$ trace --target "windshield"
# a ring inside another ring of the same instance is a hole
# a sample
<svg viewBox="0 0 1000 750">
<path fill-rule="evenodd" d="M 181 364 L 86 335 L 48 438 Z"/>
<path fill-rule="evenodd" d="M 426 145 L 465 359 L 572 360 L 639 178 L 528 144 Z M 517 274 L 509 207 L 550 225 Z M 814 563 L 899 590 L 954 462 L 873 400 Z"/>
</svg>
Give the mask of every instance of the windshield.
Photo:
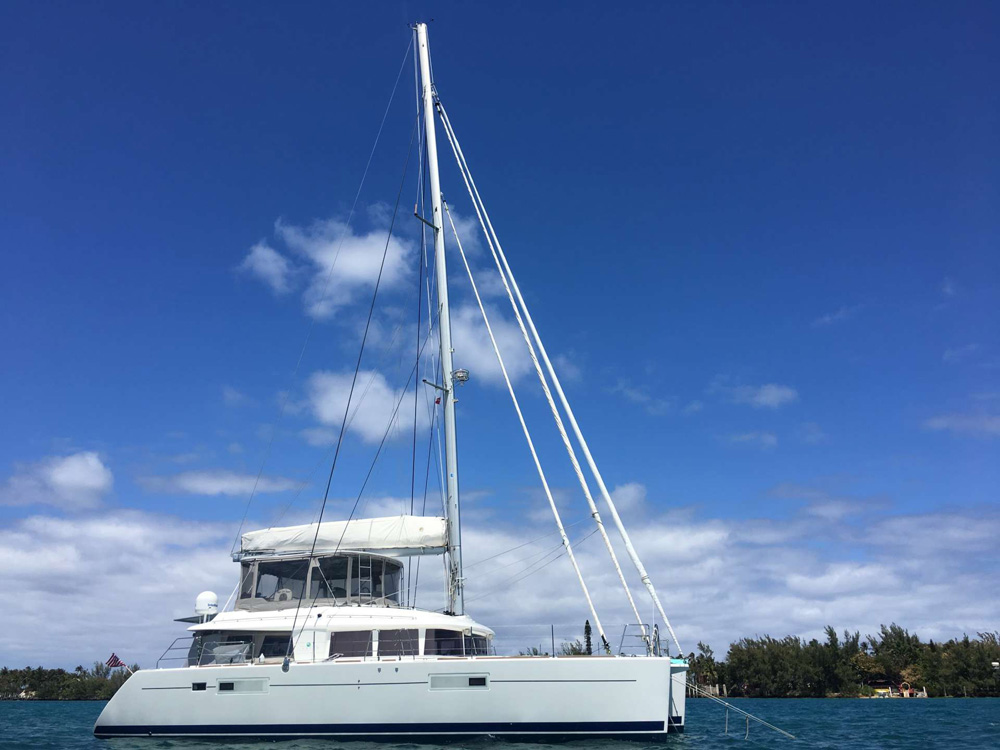
<svg viewBox="0 0 1000 750">
<path fill-rule="evenodd" d="M 271 601 L 287 601 L 301 598 L 305 586 L 309 565 L 308 560 L 296 560 L 292 561 L 259 562 L 255 598 Z"/>
</svg>

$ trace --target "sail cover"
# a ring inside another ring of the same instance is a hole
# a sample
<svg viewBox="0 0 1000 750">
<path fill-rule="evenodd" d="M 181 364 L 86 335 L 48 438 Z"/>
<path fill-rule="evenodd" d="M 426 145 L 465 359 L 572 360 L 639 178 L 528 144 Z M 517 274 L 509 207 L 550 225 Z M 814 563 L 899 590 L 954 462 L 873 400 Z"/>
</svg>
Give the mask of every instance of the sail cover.
<svg viewBox="0 0 1000 750">
<path fill-rule="evenodd" d="M 389 517 L 322 522 L 317 537 L 317 523 L 273 528 L 243 533 L 241 551 L 244 555 L 257 553 L 284 554 L 299 552 L 309 552 L 316 540 L 315 552 L 319 554 L 337 551 L 377 551 L 383 554 L 433 554 L 443 552 L 447 544 L 447 525 L 446 518 L 405 515 Z"/>
</svg>

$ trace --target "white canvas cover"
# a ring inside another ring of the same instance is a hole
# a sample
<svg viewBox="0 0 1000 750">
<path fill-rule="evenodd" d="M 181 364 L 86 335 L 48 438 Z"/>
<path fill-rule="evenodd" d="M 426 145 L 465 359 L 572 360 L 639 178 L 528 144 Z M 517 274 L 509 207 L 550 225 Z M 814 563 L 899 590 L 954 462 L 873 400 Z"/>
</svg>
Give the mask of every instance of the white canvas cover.
<svg viewBox="0 0 1000 750">
<path fill-rule="evenodd" d="M 443 551 L 447 543 L 446 519 L 442 517 L 401 516 L 323 522 L 316 538 L 316 553 L 339 550 L 352 551 L 367 550 L 390 554 L 394 551 L 421 551 L 428 553 Z M 317 523 L 302 525 L 272 528 L 244 533 L 242 537 L 242 553 L 268 552 L 277 554 L 310 551 L 316 533 Z"/>
</svg>

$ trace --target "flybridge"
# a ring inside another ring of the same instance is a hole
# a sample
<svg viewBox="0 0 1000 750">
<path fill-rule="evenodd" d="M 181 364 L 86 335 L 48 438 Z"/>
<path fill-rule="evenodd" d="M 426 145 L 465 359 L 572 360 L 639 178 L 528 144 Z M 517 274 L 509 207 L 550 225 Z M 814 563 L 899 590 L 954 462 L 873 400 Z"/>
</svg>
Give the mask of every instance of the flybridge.
<svg viewBox="0 0 1000 750">
<path fill-rule="evenodd" d="M 430 554 L 442 554 L 447 549 L 448 537 L 447 521 L 444 517 L 401 515 L 389 517 L 326 522 L 250 531 L 242 535 L 240 551 L 233 555 L 234 560 L 265 556 L 283 556 L 312 553 L 319 555 L 340 552 L 375 552 L 390 556 L 410 556 Z"/>
</svg>

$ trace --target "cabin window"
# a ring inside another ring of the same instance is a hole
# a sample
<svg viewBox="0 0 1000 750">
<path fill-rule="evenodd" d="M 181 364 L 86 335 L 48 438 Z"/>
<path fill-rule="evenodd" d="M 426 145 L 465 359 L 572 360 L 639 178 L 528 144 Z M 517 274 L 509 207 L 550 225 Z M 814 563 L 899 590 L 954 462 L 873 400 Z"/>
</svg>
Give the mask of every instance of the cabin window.
<svg viewBox="0 0 1000 750">
<path fill-rule="evenodd" d="M 351 576 L 351 595 L 364 601 L 383 597 L 384 593 L 383 584 L 383 559 L 365 555 L 359 555 L 353 561 Z"/>
<path fill-rule="evenodd" d="M 309 560 L 294 560 L 290 561 L 264 562 L 258 563 L 258 568 L 255 598 L 279 602 L 300 599 L 304 590 L 309 564 Z"/>
<path fill-rule="evenodd" d="M 330 640 L 330 656 L 361 657 L 372 655 L 372 631 L 347 631 L 345 632 L 332 632 Z"/>
<path fill-rule="evenodd" d="M 428 629 L 426 633 L 425 646 L 425 655 L 434 655 L 459 656 L 464 655 L 463 644 L 463 636 L 461 632 L 441 629 Z"/>
<path fill-rule="evenodd" d="M 280 658 L 285 656 L 288 652 L 290 633 L 277 633 L 264 636 L 261 645 L 259 655 L 265 658 Z"/>
<path fill-rule="evenodd" d="M 348 568 L 348 557 L 331 557 L 321 559 L 313 566 L 310 582 L 310 599 L 325 598 L 346 598 L 347 594 Z"/>
<path fill-rule="evenodd" d="M 414 629 L 401 629 L 397 630 L 379 630 L 379 645 L 378 650 L 379 656 L 396 656 L 417 655 L 419 650 L 418 639 L 418 631 Z"/>
<path fill-rule="evenodd" d="M 242 633 L 200 632 L 194 638 L 189 653 L 188 665 L 229 664 L 244 663 L 251 660 L 252 656 L 254 639 L 252 634 Z"/>
<path fill-rule="evenodd" d="M 253 563 L 245 562 L 241 565 L 240 598 L 252 598 L 254 589 L 254 576 Z"/>
<path fill-rule="evenodd" d="M 396 603 L 400 603 L 402 580 L 402 565 L 391 561 L 386 561 L 383 581 L 384 597 Z"/>
<path fill-rule="evenodd" d="M 488 655 L 488 651 L 489 645 L 486 637 L 479 635 L 464 635 L 464 641 L 465 655 L 470 656 L 481 656 Z"/>
</svg>

